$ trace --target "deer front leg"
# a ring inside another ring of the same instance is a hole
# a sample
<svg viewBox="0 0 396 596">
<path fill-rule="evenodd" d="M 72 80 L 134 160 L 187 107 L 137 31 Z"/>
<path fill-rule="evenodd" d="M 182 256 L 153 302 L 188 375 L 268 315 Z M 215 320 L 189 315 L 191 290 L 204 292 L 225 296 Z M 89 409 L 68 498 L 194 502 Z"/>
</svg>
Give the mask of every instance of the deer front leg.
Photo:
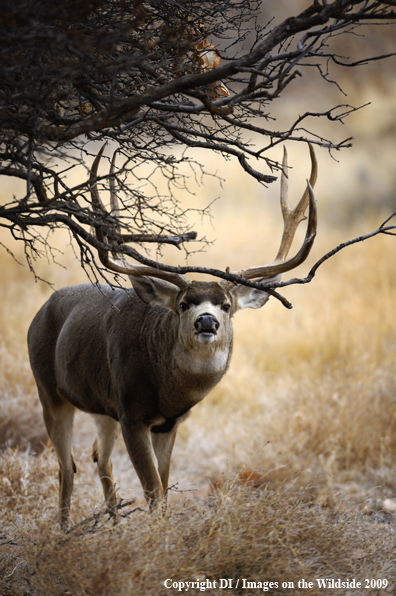
<svg viewBox="0 0 396 596">
<path fill-rule="evenodd" d="M 145 498 L 148 503 L 151 511 L 158 501 L 164 494 L 163 487 L 157 467 L 157 459 L 153 447 L 149 427 L 143 424 L 131 423 L 122 419 L 121 426 L 124 439 L 129 455 L 143 488 Z"/>
<path fill-rule="evenodd" d="M 176 437 L 177 427 L 175 426 L 169 433 L 152 432 L 151 435 L 154 451 L 158 462 L 158 470 L 161 480 L 163 489 L 166 497 L 166 492 L 168 485 L 171 456 Z"/>
</svg>

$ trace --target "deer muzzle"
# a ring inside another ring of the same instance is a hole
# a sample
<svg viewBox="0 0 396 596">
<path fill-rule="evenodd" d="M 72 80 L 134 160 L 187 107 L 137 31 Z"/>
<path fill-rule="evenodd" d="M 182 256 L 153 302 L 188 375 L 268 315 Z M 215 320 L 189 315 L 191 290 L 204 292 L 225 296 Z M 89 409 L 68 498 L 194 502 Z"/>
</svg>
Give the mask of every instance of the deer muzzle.
<svg viewBox="0 0 396 596">
<path fill-rule="evenodd" d="M 217 334 L 220 324 L 214 316 L 210 314 L 202 314 L 195 320 L 194 325 L 198 339 L 204 343 L 212 342 Z"/>
</svg>

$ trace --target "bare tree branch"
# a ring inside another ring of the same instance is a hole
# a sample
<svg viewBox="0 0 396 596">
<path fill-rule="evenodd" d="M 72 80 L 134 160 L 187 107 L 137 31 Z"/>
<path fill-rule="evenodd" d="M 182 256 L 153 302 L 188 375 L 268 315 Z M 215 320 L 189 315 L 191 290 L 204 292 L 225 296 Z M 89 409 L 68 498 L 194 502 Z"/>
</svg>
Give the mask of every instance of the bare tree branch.
<svg viewBox="0 0 396 596">
<path fill-rule="evenodd" d="M 271 114 L 271 105 L 299 78 L 312 69 L 330 83 L 329 64 L 351 68 L 382 59 L 392 60 L 394 53 L 345 59 L 336 52 L 339 37 L 365 25 L 376 24 L 394 28 L 396 17 L 394 1 L 354 0 L 312 1 L 303 12 L 293 13 L 277 25 L 258 25 L 262 1 L 235 0 L 194 2 L 190 0 L 134 0 L 133 4 L 110 0 L 56 4 L 45 1 L 15 0 L 0 6 L 0 161 L 0 175 L 26 180 L 26 195 L 0 206 L 0 225 L 23 243 L 31 267 L 40 253 L 51 250 L 44 229 L 68 228 L 79 247 L 82 261 L 97 265 L 90 251 L 98 248 L 94 231 L 102 227 L 115 252 L 132 256 L 143 264 L 147 257 L 124 243 L 185 246 L 197 239 L 188 222 L 189 212 L 179 204 L 174 194 L 174 188 L 188 189 L 187 177 L 178 169 L 182 162 L 192 163 L 189 151 L 200 148 L 237 160 L 243 171 L 263 183 L 273 183 L 282 165 L 269 157 L 269 151 L 284 140 L 307 143 L 335 150 L 351 146 L 351 138 L 338 141 L 320 136 L 315 129 L 318 119 L 341 122 L 358 108 L 343 104 L 317 112 L 307 108 L 302 115 L 292 113 L 289 128 L 280 131 Z M 92 160 L 92 142 L 107 140 L 119 145 L 123 163 L 119 170 L 96 179 L 101 188 L 116 181 L 121 208 L 117 217 L 92 212 L 87 179 L 71 187 L 71 173 Z M 161 195 L 155 185 L 153 173 L 160 170 L 168 182 L 168 196 Z M 180 147 L 186 150 L 179 159 L 169 152 L 169 147 Z M 153 167 L 151 173 L 139 174 L 148 163 Z"/>
<path fill-rule="evenodd" d="M 347 247 L 374 237 L 381 234 L 396 236 L 396 232 L 392 232 L 396 229 L 396 225 L 386 225 L 390 220 L 396 217 L 396 213 L 394 213 L 375 230 L 371 232 L 342 243 L 327 253 L 316 262 L 305 278 L 293 278 L 283 282 L 277 282 L 268 284 L 268 287 L 272 289 L 277 288 L 286 287 L 290 285 L 310 283 L 315 276 L 317 271 L 322 264 L 342 250 Z M 264 289 L 265 284 L 263 284 Z"/>
</svg>

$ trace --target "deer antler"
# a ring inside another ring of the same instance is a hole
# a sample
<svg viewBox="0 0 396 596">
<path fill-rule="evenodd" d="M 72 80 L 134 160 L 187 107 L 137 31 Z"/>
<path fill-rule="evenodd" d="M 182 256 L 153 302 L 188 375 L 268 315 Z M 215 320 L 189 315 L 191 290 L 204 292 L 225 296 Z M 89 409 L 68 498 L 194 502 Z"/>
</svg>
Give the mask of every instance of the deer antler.
<svg viewBox="0 0 396 596">
<path fill-rule="evenodd" d="M 262 282 L 266 278 L 273 277 L 293 269 L 305 261 L 312 247 L 316 235 L 317 219 L 316 201 L 312 190 L 317 178 L 318 166 L 313 146 L 309 144 L 312 165 L 310 179 L 301 199 L 294 209 L 290 209 L 288 202 L 288 183 L 286 174 L 287 164 L 287 151 L 284 147 L 283 167 L 281 179 L 281 194 L 280 201 L 284 223 L 284 227 L 280 247 L 275 259 L 270 264 L 236 271 L 226 271 L 231 274 L 249 280 L 260 277 Z M 181 289 L 186 288 L 191 282 L 181 274 L 166 271 L 145 265 L 121 262 L 115 255 L 111 257 L 108 250 L 100 250 L 99 256 L 102 263 L 105 267 L 117 273 L 138 276 L 144 275 L 159 278 L 174 284 Z M 92 166 L 89 180 L 92 198 L 92 204 L 95 211 L 102 214 L 108 214 L 100 198 L 96 184 L 98 166 L 105 147 L 105 144 L 99 152 Z M 292 258 L 285 260 L 288 254 L 299 224 L 307 218 L 304 213 L 309 205 L 308 225 L 304 241 L 300 249 Z M 119 216 L 120 211 L 114 178 L 116 151 L 113 155 L 110 172 L 111 210 L 111 215 Z M 102 228 L 96 228 L 96 236 L 104 244 L 108 243 L 107 237 Z M 234 283 L 221 281 L 226 287 Z M 120 232 L 119 236 L 121 240 L 123 236 Z"/>
<path fill-rule="evenodd" d="M 243 277 L 247 280 L 258 278 L 272 277 L 290 270 L 301 264 L 307 257 L 312 247 L 316 235 L 317 223 L 317 217 L 316 202 L 313 191 L 314 186 L 317 178 L 318 166 L 313 147 L 309 142 L 309 147 L 312 165 L 310 179 L 304 194 L 295 208 L 291 210 L 288 204 L 288 180 L 285 172 L 287 168 L 287 152 L 285 146 L 282 166 L 281 187 L 281 196 L 280 200 L 284 224 L 283 232 L 280 247 L 274 261 L 268 265 L 249 268 L 237 271 L 229 271 L 234 275 Z M 303 244 L 297 254 L 288 260 L 285 260 L 289 251 L 299 224 L 307 218 L 304 214 L 309 204 L 309 214 L 307 231 Z"/>
</svg>

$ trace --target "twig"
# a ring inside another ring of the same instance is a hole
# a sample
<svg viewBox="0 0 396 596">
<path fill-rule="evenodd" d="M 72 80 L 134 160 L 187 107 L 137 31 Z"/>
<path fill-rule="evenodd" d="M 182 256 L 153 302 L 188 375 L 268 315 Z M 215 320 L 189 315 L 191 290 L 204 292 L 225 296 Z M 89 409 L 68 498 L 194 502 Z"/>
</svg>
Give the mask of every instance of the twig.
<svg viewBox="0 0 396 596">
<path fill-rule="evenodd" d="M 293 278 L 284 282 L 276 282 L 268 284 L 269 287 L 276 288 L 284 287 L 295 284 L 305 284 L 310 282 L 314 277 L 318 269 L 323 263 L 346 247 L 350 246 L 376 236 L 379 234 L 384 234 L 396 236 L 396 233 L 392 233 L 391 230 L 396 230 L 396 225 L 386 226 L 386 223 L 396 216 L 396 211 L 384 221 L 379 228 L 367 234 L 363 235 L 342 243 L 327 253 L 315 263 L 308 274 L 306 278 Z"/>
</svg>

